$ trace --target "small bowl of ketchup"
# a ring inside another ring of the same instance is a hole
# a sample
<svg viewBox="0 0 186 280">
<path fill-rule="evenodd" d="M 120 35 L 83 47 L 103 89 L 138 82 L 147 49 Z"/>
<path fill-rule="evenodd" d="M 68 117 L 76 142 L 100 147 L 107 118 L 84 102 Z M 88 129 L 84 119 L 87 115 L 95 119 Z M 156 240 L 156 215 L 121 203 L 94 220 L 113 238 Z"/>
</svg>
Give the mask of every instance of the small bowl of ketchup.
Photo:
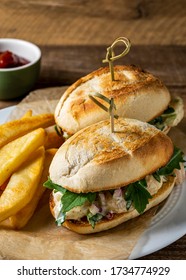
<svg viewBox="0 0 186 280">
<path fill-rule="evenodd" d="M 2 38 L 0 41 L 0 100 L 7 100 L 14 99 L 20 97 L 29 93 L 29 91 L 33 89 L 35 84 L 38 79 L 40 71 L 41 57 L 41 52 L 38 46 L 30 42 L 18 39 Z"/>
</svg>

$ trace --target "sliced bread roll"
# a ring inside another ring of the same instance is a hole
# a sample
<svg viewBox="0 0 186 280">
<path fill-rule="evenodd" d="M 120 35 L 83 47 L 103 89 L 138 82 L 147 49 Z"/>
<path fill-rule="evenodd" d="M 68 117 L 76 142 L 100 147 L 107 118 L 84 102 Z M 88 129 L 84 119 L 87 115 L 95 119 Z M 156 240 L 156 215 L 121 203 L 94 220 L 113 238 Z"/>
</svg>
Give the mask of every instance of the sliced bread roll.
<svg viewBox="0 0 186 280">
<path fill-rule="evenodd" d="M 112 228 L 120 224 L 141 214 L 164 200 L 170 193 L 175 183 L 176 177 L 168 173 L 168 176 L 161 175 L 158 179 L 152 175 L 160 168 L 166 166 L 173 154 L 174 149 L 173 144 L 169 137 L 152 125 L 134 119 L 118 118 L 115 122 L 115 131 L 111 134 L 110 127 L 110 120 L 105 120 L 91 125 L 81 130 L 72 136 L 60 147 L 52 161 L 49 172 L 50 176 L 50 185 L 54 190 L 51 195 L 50 200 L 50 209 L 57 222 L 59 222 L 69 229 L 82 234 L 86 234 L 98 232 Z M 138 206 L 133 205 L 133 200 L 129 201 L 130 206 L 128 206 L 127 192 L 131 185 L 135 196 L 137 196 Z M 94 199 L 89 201 L 90 196 Z"/>
<path fill-rule="evenodd" d="M 139 68 L 134 66 L 114 66 L 115 77 L 115 81 L 111 81 L 109 67 L 101 68 L 81 78 L 69 87 L 60 99 L 55 111 L 55 121 L 68 135 L 72 135 L 81 129 L 89 125 L 108 118 L 108 113 L 103 110 L 98 106 L 89 98 L 89 94 L 99 93 L 109 98 L 114 97 L 118 116 L 123 117 L 132 118 L 147 122 L 158 116 L 167 108 L 171 98 L 169 91 L 161 81 L 150 73 L 146 72 Z M 105 104 L 103 100 L 99 101 Z"/>
<path fill-rule="evenodd" d="M 75 193 L 85 193 L 118 188 L 141 179 L 150 174 L 167 163 L 173 152 L 173 145 L 171 139 L 153 126 L 137 120 L 118 118 L 115 122 L 115 133 L 110 133 L 110 120 L 102 121 L 85 128 L 72 136 L 59 148 L 50 166 L 50 177 L 53 182 Z"/>
</svg>

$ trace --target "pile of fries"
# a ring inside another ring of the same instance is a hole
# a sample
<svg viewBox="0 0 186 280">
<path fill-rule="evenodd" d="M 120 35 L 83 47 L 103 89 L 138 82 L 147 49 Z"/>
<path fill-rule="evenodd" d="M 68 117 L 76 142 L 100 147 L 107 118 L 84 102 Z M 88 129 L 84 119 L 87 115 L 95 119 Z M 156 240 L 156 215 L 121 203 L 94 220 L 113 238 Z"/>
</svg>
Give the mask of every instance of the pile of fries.
<svg viewBox="0 0 186 280">
<path fill-rule="evenodd" d="M 14 229 L 21 229 L 26 225 L 32 216 L 45 190 L 43 183 L 47 180 L 49 167 L 56 150 L 60 147 L 64 139 L 57 134 L 54 127 L 55 123 L 53 114 L 44 114 L 33 116 L 30 109 L 21 119 L 8 122 L 4 124 L 0 125 L 0 226 L 5 226 Z"/>
</svg>

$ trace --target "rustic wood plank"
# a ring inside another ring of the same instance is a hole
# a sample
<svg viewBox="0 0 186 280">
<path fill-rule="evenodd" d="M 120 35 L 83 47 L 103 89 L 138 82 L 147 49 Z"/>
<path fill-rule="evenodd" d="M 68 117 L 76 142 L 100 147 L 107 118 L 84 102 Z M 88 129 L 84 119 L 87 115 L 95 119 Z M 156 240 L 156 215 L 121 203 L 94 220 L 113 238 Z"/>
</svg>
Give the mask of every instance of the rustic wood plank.
<svg viewBox="0 0 186 280">
<path fill-rule="evenodd" d="M 39 82 L 39 86 L 46 87 L 44 86 L 67 85 L 72 83 L 82 76 L 100 67 L 105 66 L 102 62 L 106 54 L 106 46 L 60 46 L 62 47 L 54 46 L 40 46 L 42 51 L 42 66 L 41 77 Z M 168 86 L 172 87 L 177 86 L 186 86 L 186 78 L 184 69 L 186 64 L 186 48 L 183 46 L 158 46 L 132 46 L 131 50 L 128 55 L 121 59 L 115 64 L 135 64 L 156 75 Z M 119 46 L 118 53 L 123 49 Z"/>
<path fill-rule="evenodd" d="M 76 81 L 79 78 L 100 67 L 105 66 L 102 62 L 102 60 L 105 56 L 106 50 L 106 46 L 42 46 L 41 44 L 42 56 L 41 75 L 34 89 L 48 87 L 69 85 Z M 182 98 L 186 98 L 186 78 L 185 74 L 186 56 L 186 48 L 182 46 L 133 46 L 127 56 L 121 59 L 118 63 L 123 64 L 133 64 L 137 65 L 159 77 L 167 86 L 173 94 L 178 94 L 182 96 Z M 12 101 L 0 101 L 0 108 L 7 107 L 21 100 L 20 99 Z M 118 47 L 118 52 L 120 52 L 122 48 Z"/>
<path fill-rule="evenodd" d="M 156 252 L 140 258 L 142 260 L 186 260 L 186 235 L 184 236 L 175 242 L 168 246 Z"/>
<path fill-rule="evenodd" d="M 125 36 L 129 38 L 134 45 L 158 44 L 163 45 L 171 44 L 186 45 L 186 1 L 182 0 L 146 1 L 135 0 L 131 1 L 125 0 L 94 0 L 96 1 L 81 0 L 77 1 L 73 0 L 38 0 L 17 0 L 13 1 L 9 0 L 1 0 L 0 19 L 1 17 L 0 37 L 12 37 L 21 38 L 32 41 L 38 44 L 49 45 L 89 45 L 110 44 L 116 37 Z"/>
<path fill-rule="evenodd" d="M 2 109 L 12 106 L 16 105 L 22 100 L 20 99 L 16 99 L 14 100 L 4 101 L 0 100 L 0 109 Z"/>
</svg>

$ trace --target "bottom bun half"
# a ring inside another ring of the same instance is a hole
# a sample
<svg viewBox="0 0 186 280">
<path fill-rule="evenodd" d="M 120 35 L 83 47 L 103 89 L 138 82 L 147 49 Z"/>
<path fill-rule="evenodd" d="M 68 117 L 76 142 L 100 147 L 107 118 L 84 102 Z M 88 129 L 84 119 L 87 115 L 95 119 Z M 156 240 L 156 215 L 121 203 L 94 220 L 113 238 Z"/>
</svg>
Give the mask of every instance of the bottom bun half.
<svg viewBox="0 0 186 280">
<path fill-rule="evenodd" d="M 63 224 L 63 226 L 70 230 L 80 234 L 90 234 L 99 232 L 107 230 L 115 227 L 123 223 L 140 215 L 135 209 L 124 213 L 116 214 L 114 214 L 113 218 L 109 220 L 105 218 L 104 218 L 95 225 L 95 228 L 92 228 L 92 227 L 88 222 L 72 220 L 66 220 Z M 149 203 L 146 208 L 144 212 L 159 204 L 167 198 L 171 192 L 175 184 L 175 177 L 169 175 L 168 180 L 168 181 L 164 183 L 160 190 L 149 200 Z M 52 194 L 51 193 L 50 202 L 50 209 L 53 216 L 54 216 L 54 212 L 53 210 L 55 205 L 54 202 Z"/>
</svg>

